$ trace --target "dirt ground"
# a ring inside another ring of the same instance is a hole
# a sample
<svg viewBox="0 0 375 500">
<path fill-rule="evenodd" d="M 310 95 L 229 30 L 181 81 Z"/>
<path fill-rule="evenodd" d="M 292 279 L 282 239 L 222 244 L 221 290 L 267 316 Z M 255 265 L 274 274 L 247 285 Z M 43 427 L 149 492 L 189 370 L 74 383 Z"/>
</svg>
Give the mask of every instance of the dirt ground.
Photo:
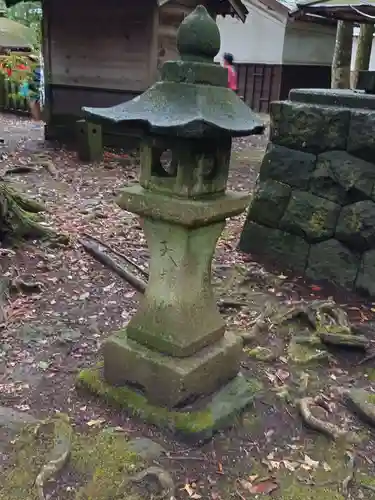
<svg viewBox="0 0 375 500">
<path fill-rule="evenodd" d="M 106 152 L 104 161 L 99 164 L 83 164 L 77 161 L 75 154 L 55 145 L 43 144 L 42 127 L 27 120 L 0 116 L 1 169 L 31 164 L 36 170 L 32 173 L 8 176 L 19 190 L 46 204 L 45 224 L 71 235 L 72 243 L 67 248 L 33 242 L 18 249 L 0 248 L 2 275 L 33 280 L 42 283 L 42 292 L 30 295 L 17 295 L 6 305 L 7 321 L 0 332 L 0 404 L 39 418 L 62 412 L 69 416 L 78 433 L 109 428 L 120 429 L 127 437 L 143 436 L 160 444 L 170 453 L 157 459 L 156 464 L 171 474 L 176 488 L 174 496 L 177 500 L 192 498 L 217 500 L 267 498 L 290 500 L 314 499 L 317 493 L 322 500 L 375 499 L 375 444 L 372 430 L 345 407 L 340 398 L 341 390 L 356 387 L 372 390 L 375 377 L 374 360 L 359 364 L 364 357 L 361 351 L 330 350 L 326 356 L 309 363 L 292 362 L 288 356 L 289 337 L 284 328 L 263 329 L 244 346 L 242 372 L 262 384 L 263 388 L 253 407 L 238 419 L 234 428 L 218 434 L 209 442 L 200 447 L 190 447 L 174 440 L 173 436 L 137 421 L 93 398 L 76 392 L 74 383 L 77 372 L 100 359 L 100 343 L 112 332 L 124 326 L 137 308 L 137 294 L 130 286 L 85 253 L 77 239 L 86 233 L 97 237 L 147 269 L 148 249 L 137 217 L 119 209 L 114 202 L 123 185 L 137 181 L 138 165 L 121 153 Z M 367 326 L 367 335 L 373 340 L 372 326 L 375 307 L 371 302 L 320 283 L 310 283 L 277 267 L 277 262 L 267 266 L 237 252 L 236 248 L 245 214 L 229 221 L 217 248 L 214 264 L 214 281 L 218 294 L 224 302 L 229 298 L 239 304 L 222 306 L 229 330 L 242 334 L 249 333 L 267 304 L 277 312 L 290 308 L 302 299 L 308 302 L 331 297 L 346 311 L 351 321 Z M 265 136 L 235 141 L 229 187 L 236 190 L 252 191 L 267 140 Z M 323 395 L 326 403 L 322 418 L 361 436 L 360 443 L 334 442 L 328 438 L 305 427 L 299 414 L 297 402 L 301 397 Z M 71 473 L 68 466 L 49 486 L 48 499 L 72 500 L 85 478 Z M 57 171 L 55 179 L 40 163 L 40 155 L 52 162 Z M 270 348 L 273 355 L 267 359 L 259 354 Z M 107 500 L 107 497 L 91 496 L 92 500 Z M 146 492 L 142 498 L 156 498 Z M 296 322 L 294 328 L 303 328 Z"/>
</svg>

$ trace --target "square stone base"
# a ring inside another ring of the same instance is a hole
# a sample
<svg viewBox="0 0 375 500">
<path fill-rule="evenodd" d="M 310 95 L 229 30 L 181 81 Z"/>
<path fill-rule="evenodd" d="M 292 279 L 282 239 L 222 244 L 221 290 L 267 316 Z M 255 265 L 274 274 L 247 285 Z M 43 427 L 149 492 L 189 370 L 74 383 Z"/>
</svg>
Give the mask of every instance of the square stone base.
<svg viewBox="0 0 375 500">
<path fill-rule="evenodd" d="M 227 332 L 221 340 L 203 349 L 193 356 L 180 358 L 164 355 L 127 338 L 125 329 L 110 337 L 103 345 L 104 365 L 104 378 L 111 386 L 121 386 L 129 384 L 139 388 L 151 403 L 172 408 L 202 395 L 207 395 L 212 393 L 238 374 L 242 352 L 242 340 L 237 336 Z"/>
<path fill-rule="evenodd" d="M 164 407 L 151 404 L 143 394 L 127 386 L 113 387 L 104 380 L 102 366 L 96 368 L 83 370 L 78 376 L 77 388 L 85 389 L 104 399 L 109 404 L 115 406 L 127 412 L 130 416 L 134 416 L 149 424 L 173 431 L 178 437 L 193 444 L 205 442 L 211 438 L 215 432 L 222 430 L 235 424 L 240 413 L 251 405 L 261 388 L 259 383 L 246 378 L 239 374 L 202 403 L 198 411 L 182 409 L 180 411 L 170 410 Z"/>
</svg>

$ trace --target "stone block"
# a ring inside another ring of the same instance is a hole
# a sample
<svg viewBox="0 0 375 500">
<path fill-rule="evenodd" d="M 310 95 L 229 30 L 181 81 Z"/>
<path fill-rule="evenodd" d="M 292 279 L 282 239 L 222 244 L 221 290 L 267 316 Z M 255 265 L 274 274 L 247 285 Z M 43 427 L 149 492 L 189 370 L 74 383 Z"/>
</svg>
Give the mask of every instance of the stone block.
<svg viewBox="0 0 375 500">
<path fill-rule="evenodd" d="M 310 182 L 310 191 L 313 193 L 342 205 L 364 200 L 371 198 L 375 181 L 375 165 L 351 155 L 344 151 L 330 151 L 317 156 L 316 168 L 312 174 Z"/>
<path fill-rule="evenodd" d="M 347 139 L 350 117 L 350 111 L 346 109 L 330 106 L 324 106 L 299 103 L 288 101 L 276 102 L 271 104 L 271 119 L 270 140 L 276 144 L 303 151 L 318 154 L 331 149 L 345 150 L 347 145 Z"/>
<path fill-rule="evenodd" d="M 91 123 L 85 120 L 78 120 L 76 124 L 76 130 L 77 148 L 79 160 L 85 162 L 101 161 L 103 157 L 103 150 L 102 127 L 97 124 Z"/>
<path fill-rule="evenodd" d="M 357 291 L 368 296 L 375 297 L 375 250 L 369 250 L 363 254 L 357 278 L 355 285 L 356 291 Z"/>
<path fill-rule="evenodd" d="M 375 155 L 375 111 L 360 110 L 362 111 L 356 110 L 351 112 L 351 116 L 347 148 L 348 152 L 363 159 L 371 162 L 374 161 Z"/>
<path fill-rule="evenodd" d="M 273 227 L 277 227 L 279 221 L 283 215 L 289 200 L 291 191 L 291 187 L 278 181 L 269 180 L 259 182 L 256 188 L 252 202 L 250 206 L 248 217 L 249 219 L 262 224 Z"/>
<path fill-rule="evenodd" d="M 120 207 L 127 211 L 135 213 L 144 218 L 150 218 L 154 220 L 163 220 L 175 224 L 193 228 L 216 222 L 242 213 L 248 206 L 251 199 L 250 195 L 245 193 L 241 193 L 227 191 L 223 196 L 218 196 L 201 199 L 188 199 L 168 196 L 164 194 L 146 190 L 139 185 L 134 185 L 124 188 L 119 197 L 117 203 Z"/>
<path fill-rule="evenodd" d="M 287 233 L 278 229 L 269 228 L 255 223 L 248 220 L 245 224 L 240 238 L 239 249 L 243 252 L 263 257 L 273 261 L 284 268 L 303 273 L 306 265 L 309 248 L 309 244 L 301 237 Z"/>
<path fill-rule="evenodd" d="M 298 151 L 274 144 L 269 143 L 261 166 L 259 176 L 260 180 L 264 180 L 271 179 L 288 184 L 290 186 L 302 189 L 307 189 L 311 175 L 315 167 L 316 156 L 312 154 Z"/>
<path fill-rule="evenodd" d="M 306 271 L 306 275 L 313 280 L 325 280 L 341 286 L 348 289 L 352 289 L 355 281 L 360 263 L 360 256 L 352 252 L 338 241 L 333 238 L 327 241 L 321 242 L 311 246 Z"/>
<path fill-rule="evenodd" d="M 289 94 L 289 100 L 291 101 L 330 106 L 350 108 L 375 109 L 375 96 L 372 94 L 361 93 L 348 89 L 313 89 L 303 88 L 301 89 L 292 89 Z"/>
<path fill-rule="evenodd" d="M 134 384 L 140 388 L 150 402 L 172 408 L 192 398 L 210 394 L 237 374 L 242 352 L 242 340 L 237 336 L 227 332 L 221 340 L 203 349 L 193 356 L 182 358 L 178 358 L 162 354 L 157 351 L 152 350 L 128 338 L 126 329 L 108 338 L 103 346 L 104 366 L 104 378 L 110 385 L 119 386 L 129 384 Z"/>
<path fill-rule="evenodd" d="M 339 213 L 341 207 L 337 204 L 308 192 L 295 190 L 292 193 L 290 200 L 283 217 L 280 221 L 279 228 L 300 236 L 305 238 L 310 242 L 319 242 L 331 238 L 334 233 L 337 220 Z"/>
<path fill-rule="evenodd" d="M 375 202 L 367 200 L 355 203 L 343 207 L 339 217 L 336 229 L 335 237 L 355 251 L 361 252 L 375 247 Z"/>
</svg>

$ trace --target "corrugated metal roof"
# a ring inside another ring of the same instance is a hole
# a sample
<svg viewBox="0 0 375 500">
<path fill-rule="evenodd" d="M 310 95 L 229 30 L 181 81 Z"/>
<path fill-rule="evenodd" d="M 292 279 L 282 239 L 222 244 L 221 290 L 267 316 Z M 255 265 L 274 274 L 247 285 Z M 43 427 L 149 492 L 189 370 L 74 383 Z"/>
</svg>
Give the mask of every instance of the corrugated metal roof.
<svg viewBox="0 0 375 500">
<path fill-rule="evenodd" d="M 351 0 L 347 1 L 343 0 L 316 0 L 305 2 L 300 2 L 297 0 L 297 7 L 296 11 L 300 13 L 313 13 L 323 17 L 337 20 L 341 20 L 358 23 L 374 23 L 375 9 L 375 0 Z"/>
</svg>

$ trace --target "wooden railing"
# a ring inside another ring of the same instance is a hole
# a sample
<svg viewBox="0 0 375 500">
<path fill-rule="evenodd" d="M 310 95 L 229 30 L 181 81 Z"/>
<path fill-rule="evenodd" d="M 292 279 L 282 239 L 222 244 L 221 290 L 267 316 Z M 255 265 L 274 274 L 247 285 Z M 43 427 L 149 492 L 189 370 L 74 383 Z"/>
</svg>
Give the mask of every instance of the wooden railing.
<svg viewBox="0 0 375 500">
<path fill-rule="evenodd" d="M 29 107 L 27 99 L 19 94 L 20 84 L 17 80 L 7 78 L 3 76 L 0 79 L 0 111 L 26 115 L 29 114 Z"/>
</svg>

